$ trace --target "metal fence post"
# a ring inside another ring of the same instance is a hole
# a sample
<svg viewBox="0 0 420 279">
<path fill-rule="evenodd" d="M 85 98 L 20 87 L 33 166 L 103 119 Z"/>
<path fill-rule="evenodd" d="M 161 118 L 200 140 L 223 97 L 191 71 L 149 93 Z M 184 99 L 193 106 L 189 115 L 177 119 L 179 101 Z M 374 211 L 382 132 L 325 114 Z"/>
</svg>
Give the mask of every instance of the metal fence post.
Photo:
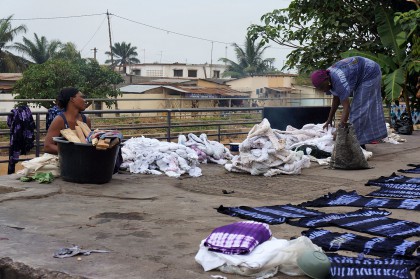
<svg viewBox="0 0 420 279">
<path fill-rule="evenodd" d="M 171 111 L 169 110 L 167 110 L 167 141 L 170 142 L 171 140 Z"/>
<path fill-rule="evenodd" d="M 221 140 L 221 130 L 220 126 L 221 126 L 219 123 L 218 128 L 218 142 L 222 141 Z"/>
<path fill-rule="evenodd" d="M 38 113 L 36 113 L 36 150 L 36 157 L 39 157 L 40 155 L 40 129 L 41 131 L 40 124 L 40 114 Z"/>
</svg>

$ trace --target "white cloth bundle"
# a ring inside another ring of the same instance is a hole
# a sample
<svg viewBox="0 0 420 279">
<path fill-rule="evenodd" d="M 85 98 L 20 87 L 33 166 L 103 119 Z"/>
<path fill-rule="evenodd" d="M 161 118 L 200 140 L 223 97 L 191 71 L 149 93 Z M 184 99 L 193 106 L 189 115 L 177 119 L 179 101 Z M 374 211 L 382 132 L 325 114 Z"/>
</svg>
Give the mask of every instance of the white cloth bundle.
<svg viewBox="0 0 420 279">
<path fill-rule="evenodd" d="M 126 141 L 121 149 L 123 160 L 121 168 L 128 167 L 131 173 L 156 174 L 162 174 L 162 172 L 171 177 L 178 177 L 185 173 L 195 177 L 201 176 L 201 170 L 199 167 L 198 157 L 195 151 L 183 145 L 170 142 L 163 142 L 153 139 L 142 137 L 137 138 L 132 138 Z"/>
</svg>

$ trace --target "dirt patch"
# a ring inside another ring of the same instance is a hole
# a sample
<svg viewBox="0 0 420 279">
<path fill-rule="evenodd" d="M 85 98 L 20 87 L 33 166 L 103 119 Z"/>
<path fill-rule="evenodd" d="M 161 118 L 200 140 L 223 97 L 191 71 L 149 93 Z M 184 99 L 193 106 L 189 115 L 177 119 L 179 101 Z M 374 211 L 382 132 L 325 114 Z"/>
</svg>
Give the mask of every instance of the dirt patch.
<svg viewBox="0 0 420 279">
<path fill-rule="evenodd" d="M 5 279 L 25 278 L 26 279 L 36 279 L 40 278 L 47 279 L 83 279 L 87 277 L 71 276 L 62 272 L 46 270 L 47 269 L 38 269 L 32 268 L 24 264 L 17 262 L 13 262 L 13 260 L 9 258 L 0 258 L 0 278 Z"/>
<path fill-rule="evenodd" d="M 9 193 L 16 192 L 25 191 L 22 189 L 18 189 L 11 187 L 6 187 L 0 186 L 0 194 L 4 194 Z"/>
</svg>

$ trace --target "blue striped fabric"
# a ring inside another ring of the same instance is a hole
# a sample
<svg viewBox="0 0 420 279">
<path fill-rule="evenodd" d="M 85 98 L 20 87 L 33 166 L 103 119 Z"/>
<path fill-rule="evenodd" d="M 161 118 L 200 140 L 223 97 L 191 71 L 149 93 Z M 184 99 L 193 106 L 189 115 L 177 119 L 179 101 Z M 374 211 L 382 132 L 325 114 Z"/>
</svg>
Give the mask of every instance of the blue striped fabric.
<svg viewBox="0 0 420 279">
<path fill-rule="evenodd" d="M 381 73 L 379 65 L 373 61 L 366 58 L 356 56 L 344 59 L 336 63 L 329 68 L 332 85 L 331 93 L 342 101 L 349 97 L 353 97 L 351 105 L 349 121 L 353 124 L 358 140 L 361 145 L 385 138 L 387 133 L 384 114 L 382 105 L 381 88 Z"/>
</svg>

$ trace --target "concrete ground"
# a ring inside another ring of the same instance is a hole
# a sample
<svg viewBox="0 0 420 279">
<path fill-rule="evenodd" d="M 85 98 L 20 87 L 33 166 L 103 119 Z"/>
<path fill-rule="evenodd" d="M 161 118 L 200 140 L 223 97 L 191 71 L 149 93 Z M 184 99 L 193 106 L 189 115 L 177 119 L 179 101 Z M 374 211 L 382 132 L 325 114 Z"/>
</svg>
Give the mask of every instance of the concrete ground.
<svg viewBox="0 0 420 279">
<path fill-rule="evenodd" d="M 334 170 L 313 164 L 311 168 L 303 170 L 302 175 L 268 177 L 254 176 L 248 174 L 228 173 L 222 166 L 210 164 L 201 166 L 204 175 L 198 178 L 184 177 L 177 179 L 164 176 L 125 174 L 116 174 L 109 183 L 102 185 L 76 184 L 57 179 L 51 184 L 23 183 L 17 180 L 15 176 L 0 176 L 0 270 L 12 265 L 11 260 L 25 265 L 15 264 L 15 270 L 35 274 L 31 268 L 53 271 L 42 278 L 71 278 L 75 277 L 104 278 L 208 278 L 212 275 L 223 275 L 231 279 L 244 277 L 225 274 L 217 271 L 205 272 L 194 260 L 200 242 L 216 227 L 239 221 L 240 219 L 220 214 L 214 209 L 220 206 L 260 206 L 290 203 L 295 204 L 316 198 L 339 189 L 356 190 L 361 194 L 366 194 L 378 188 L 364 186 L 367 180 L 390 175 L 410 163 L 420 163 L 420 130 L 410 136 L 403 136 L 408 142 L 398 145 L 384 143 L 366 146 L 374 155 L 370 162 L 372 169 L 352 171 Z M 111 253 L 61 259 L 53 258 L 53 254 L 58 248 L 79 245 L 86 249 L 107 249 Z M 282 224 L 269 226 L 275 237 L 287 239 L 299 235 L 303 228 Z M 420 222 L 419 213 L 407 210 L 392 210 L 392 217 Z M 328 212 L 354 211 L 358 208 L 339 207 L 319 209 Z M 222 190 L 235 191 L 231 194 L 223 194 Z M 275 278 L 290 278 L 279 273 Z M 328 229 L 340 231 L 337 227 Z M 33 278 L 29 276 L 20 278 Z"/>
</svg>

